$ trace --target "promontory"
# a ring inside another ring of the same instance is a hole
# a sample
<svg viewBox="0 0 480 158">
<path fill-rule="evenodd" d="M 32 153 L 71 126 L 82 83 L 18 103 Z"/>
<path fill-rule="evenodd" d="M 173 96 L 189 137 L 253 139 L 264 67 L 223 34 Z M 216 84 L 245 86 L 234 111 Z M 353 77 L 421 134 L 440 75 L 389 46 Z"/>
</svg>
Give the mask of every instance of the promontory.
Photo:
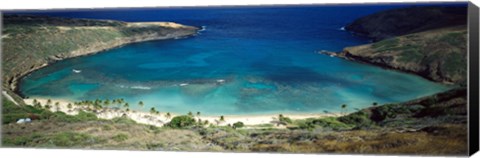
<svg viewBox="0 0 480 158">
<path fill-rule="evenodd" d="M 14 98 L 14 100 L 21 103 L 22 99 L 14 92 L 17 88 L 18 80 L 25 75 L 33 71 L 56 61 L 64 59 L 97 53 L 105 50 L 131 43 L 153 40 L 170 39 L 193 35 L 199 30 L 199 28 L 170 22 L 126 22 L 110 20 L 75 19 L 43 16 L 15 15 L 3 15 L 3 21 L 4 23 L 1 36 L 2 44 L 2 65 L 3 77 L 2 86 L 5 92 Z"/>
</svg>

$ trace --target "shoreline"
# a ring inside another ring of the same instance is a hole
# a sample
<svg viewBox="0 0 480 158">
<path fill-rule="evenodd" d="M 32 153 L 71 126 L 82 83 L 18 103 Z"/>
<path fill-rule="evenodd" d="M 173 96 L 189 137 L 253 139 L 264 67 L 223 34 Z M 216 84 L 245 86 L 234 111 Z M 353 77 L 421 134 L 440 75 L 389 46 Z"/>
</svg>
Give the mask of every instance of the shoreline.
<svg viewBox="0 0 480 158">
<path fill-rule="evenodd" d="M 105 107 L 95 112 L 94 112 L 98 118 L 105 119 L 112 119 L 118 117 L 126 116 L 131 119 L 139 123 L 156 126 L 160 127 L 169 122 L 173 117 L 183 115 L 187 114 L 181 114 L 169 113 L 172 115 L 169 117 L 166 116 L 166 112 L 160 112 L 160 114 L 153 114 L 149 112 L 133 110 L 127 112 L 124 108 L 112 107 Z M 218 116 L 196 116 L 194 113 L 193 118 L 198 121 L 199 119 L 203 121 L 208 120 L 209 124 L 218 125 L 222 126 L 231 125 L 237 122 L 241 122 L 248 126 L 254 126 L 268 124 L 272 124 L 272 128 L 287 128 L 284 125 L 280 126 L 276 126 L 278 123 L 278 118 L 279 114 L 262 114 L 240 115 L 222 115 L 226 119 L 223 121 L 219 120 L 221 115 Z M 84 105 L 78 106 L 71 101 L 60 99 L 51 99 L 50 105 L 52 105 L 50 111 L 54 112 L 59 111 L 63 112 L 69 115 L 76 115 L 81 110 L 85 111 L 89 107 Z M 282 113 L 283 116 L 288 117 L 293 120 L 300 119 L 314 118 L 335 117 L 344 116 L 338 113 L 323 114 L 296 114 Z M 29 105 L 33 105 L 33 100 L 35 99 L 44 107 L 49 99 L 39 98 L 30 98 L 22 100 Z M 73 105 L 71 109 L 66 106 L 69 104 Z M 58 107 L 54 106 L 57 102 L 59 103 Z"/>
<path fill-rule="evenodd" d="M 330 57 L 333 57 L 348 61 L 364 64 L 381 68 L 386 70 L 390 70 L 408 74 L 414 75 L 422 78 L 426 80 L 448 86 L 454 86 L 455 84 L 456 83 L 444 81 L 439 81 L 435 80 L 417 72 L 398 68 L 385 64 L 381 64 L 369 61 L 369 60 L 361 58 L 360 56 L 354 56 L 347 52 L 343 51 L 339 52 L 335 52 L 325 51 L 321 50 L 323 51 L 318 51 L 317 54 L 324 55 L 326 55 Z M 362 45 L 358 45 L 356 46 L 360 46 Z"/>
<path fill-rule="evenodd" d="M 99 53 L 105 52 L 109 50 L 122 47 L 131 44 L 150 41 L 162 40 L 177 39 L 189 37 L 197 35 L 200 29 L 197 27 L 191 26 L 170 22 L 131 22 L 126 24 L 132 27 L 145 25 L 149 25 L 151 26 L 155 25 L 168 28 L 175 29 L 179 29 L 173 32 L 163 35 L 159 35 L 158 33 L 144 34 L 140 36 L 135 36 L 127 37 L 119 39 L 105 43 L 94 45 L 89 48 L 79 48 L 79 49 L 49 57 L 43 64 L 39 65 L 35 65 L 23 72 L 16 73 L 11 75 L 10 78 L 4 78 L 4 84 L 8 85 L 7 89 L 16 95 L 25 100 L 25 96 L 21 93 L 19 89 L 20 85 L 20 80 L 33 72 L 50 65 L 63 60 L 92 55 Z"/>
</svg>

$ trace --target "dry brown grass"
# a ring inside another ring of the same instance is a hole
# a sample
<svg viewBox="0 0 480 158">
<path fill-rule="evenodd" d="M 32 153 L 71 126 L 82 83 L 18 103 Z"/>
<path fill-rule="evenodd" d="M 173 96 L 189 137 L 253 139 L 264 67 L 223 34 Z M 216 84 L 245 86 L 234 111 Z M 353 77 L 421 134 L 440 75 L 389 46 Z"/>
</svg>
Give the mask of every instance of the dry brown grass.
<svg viewBox="0 0 480 158">
<path fill-rule="evenodd" d="M 280 144 L 257 144 L 252 148 L 258 151 L 281 151 L 286 152 L 315 153 L 351 153 L 374 154 L 405 154 L 428 155 L 465 155 L 467 152 L 467 130 L 465 125 L 442 125 L 435 128 L 433 133 L 424 131 L 408 132 L 403 133 L 392 131 L 368 131 L 364 130 L 339 132 L 317 135 L 317 139 L 311 142 L 299 142 Z"/>
<path fill-rule="evenodd" d="M 138 124 L 132 124 L 112 123 L 97 121 L 93 122 L 73 123 L 64 123 L 41 121 L 37 121 L 29 124 L 13 124 L 3 125 L 2 130 L 2 136 L 5 138 L 10 138 L 27 137 L 34 134 L 44 136 L 49 136 L 65 132 L 74 132 L 80 134 L 86 134 L 102 141 L 84 146 L 74 146 L 71 148 L 104 149 L 129 150 L 144 150 L 189 151 L 221 151 L 223 148 L 209 144 L 205 141 L 196 133 L 190 130 L 171 129 L 159 128 Z M 38 142 L 32 141 L 21 147 L 36 147 L 59 148 L 63 148 L 60 146 L 57 147 L 44 144 L 41 144 L 45 142 Z M 113 138 L 118 135 L 126 135 L 127 139 L 120 141 L 118 141 Z"/>
</svg>

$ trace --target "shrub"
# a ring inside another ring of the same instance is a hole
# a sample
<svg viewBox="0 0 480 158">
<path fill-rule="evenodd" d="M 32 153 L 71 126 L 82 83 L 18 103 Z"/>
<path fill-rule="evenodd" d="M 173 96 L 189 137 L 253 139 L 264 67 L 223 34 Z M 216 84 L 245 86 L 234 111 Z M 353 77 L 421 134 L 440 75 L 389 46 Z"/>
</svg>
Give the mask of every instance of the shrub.
<svg viewBox="0 0 480 158">
<path fill-rule="evenodd" d="M 304 122 L 299 122 L 298 124 L 298 128 L 303 129 L 312 130 L 316 127 L 315 126 L 311 121 L 306 121 Z"/>
<path fill-rule="evenodd" d="M 196 122 L 195 119 L 190 116 L 184 115 L 180 115 L 182 116 L 175 116 L 170 122 L 166 124 L 166 126 L 174 128 L 183 128 L 188 127 L 194 125 L 195 125 Z"/>
<path fill-rule="evenodd" d="M 2 124 L 15 123 L 18 119 L 25 118 L 29 117 L 33 119 L 45 119 L 49 118 L 52 114 L 53 113 L 49 111 L 41 108 L 36 108 L 32 106 L 18 106 L 9 101 L 3 98 L 2 103 Z"/>
<path fill-rule="evenodd" d="M 279 121 L 283 123 L 287 123 L 291 124 L 292 122 L 292 121 L 289 117 L 285 117 L 281 116 L 283 117 L 279 117 Z"/>
<path fill-rule="evenodd" d="M 371 121 L 368 114 L 362 111 L 359 111 L 345 116 L 339 117 L 337 120 L 346 124 L 348 124 L 352 125 L 356 127 L 369 127 L 375 124 L 374 123 L 372 120 Z"/>
<path fill-rule="evenodd" d="M 337 120 L 337 118 L 333 117 L 326 117 L 328 118 L 315 119 L 311 121 L 314 124 L 322 127 L 334 129 L 334 130 L 347 129 L 352 127 L 352 125 L 349 125 L 344 123 Z"/>
<path fill-rule="evenodd" d="M 234 123 L 232 127 L 235 129 L 237 128 L 241 128 L 244 127 L 244 123 L 242 122 L 237 122 L 235 123 Z"/>
<path fill-rule="evenodd" d="M 376 108 L 372 110 L 372 114 L 371 119 L 374 121 L 379 122 L 389 118 L 394 118 L 398 116 L 396 115 L 401 115 L 410 114 L 415 111 L 417 111 L 416 107 L 411 106 L 413 107 L 411 109 L 408 107 L 403 105 L 395 104 L 388 104 Z"/>
</svg>

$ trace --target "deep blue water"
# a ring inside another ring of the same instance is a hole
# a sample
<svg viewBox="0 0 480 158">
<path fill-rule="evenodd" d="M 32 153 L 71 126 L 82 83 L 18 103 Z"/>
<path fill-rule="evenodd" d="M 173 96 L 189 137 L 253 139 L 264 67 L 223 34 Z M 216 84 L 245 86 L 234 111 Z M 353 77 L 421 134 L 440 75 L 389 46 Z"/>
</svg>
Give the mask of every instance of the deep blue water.
<svg viewBox="0 0 480 158">
<path fill-rule="evenodd" d="M 187 113 L 189 111 L 199 111 L 206 115 L 235 114 L 319 113 L 324 111 L 339 112 L 341 104 L 347 104 L 350 109 L 368 107 L 374 102 L 383 103 L 404 101 L 446 90 L 448 87 L 428 81 L 416 76 L 343 60 L 315 53 L 320 50 L 339 51 L 345 47 L 368 43 L 368 39 L 353 36 L 340 28 L 360 17 L 383 10 L 400 7 L 405 5 L 353 5 L 349 6 L 232 7 L 198 8 L 123 9 L 40 12 L 28 12 L 32 14 L 81 18 L 112 19 L 127 21 L 171 21 L 194 26 L 205 26 L 206 30 L 193 37 L 183 39 L 143 42 L 114 49 L 95 55 L 65 60 L 34 72 L 22 80 L 20 90 L 25 95 L 31 97 L 53 98 L 74 100 L 123 98 L 133 106 L 141 100 L 145 103 L 144 111 L 154 107 L 161 112 Z M 81 73 L 73 73 L 73 69 L 81 70 Z M 139 110 L 140 106 L 131 107 Z"/>
</svg>

